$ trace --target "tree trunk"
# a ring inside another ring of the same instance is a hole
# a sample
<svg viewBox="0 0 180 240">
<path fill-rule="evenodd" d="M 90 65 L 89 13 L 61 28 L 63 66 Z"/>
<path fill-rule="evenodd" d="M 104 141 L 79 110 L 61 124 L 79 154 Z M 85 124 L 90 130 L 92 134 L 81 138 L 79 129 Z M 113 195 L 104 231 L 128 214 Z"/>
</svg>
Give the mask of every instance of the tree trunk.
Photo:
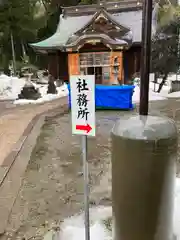
<svg viewBox="0 0 180 240">
<path fill-rule="evenodd" d="M 14 40 L 12 32 L 11 33 L 10 37 L 11 35 L 11 42 L 12 54 L 13 68 L 13 74 L 15 77 L 16 73 L 16 62 L 15 51 L 14 44 Z"/>
<path fill-rule="evenodd" d="M 158 75 L 159 74 L 155 73 L 154 78 L 154 83 L 158 83 Z"/>
<path fill-rule="evenodd" d="M 160 84 L 159 83 L 159 87 L 157 91 L 159 94 L 160 92 L 162 89 L 162 88 L 166 81 L 168 74 L 165 74 L 163 77 L 163 78 Z"/>
<path fill-rule="evenodd" d="M 41 1 L 43 5 L 46 12 L 47 14 L 48 10 L 48 6 L 46 5 L 49 5 L 44 2 L 46 1 L 41 0 L 43 1 Z"/>
<path fill-rule="evenodd" d="M 10 61 L 9 56 L 8 54 L 4 54 L 3 52 L 2 61 L 3 69 L 3 73 L 9 76 L 10 73 L 9 66 Z"/>
<path fill-rule="evenodd" d="M 26 52 L 25 47 L 23 41 L 21 41 L 22 52 L 23 58 L 24 59 L 25 59 L 27 55 Z"/>
</svg>

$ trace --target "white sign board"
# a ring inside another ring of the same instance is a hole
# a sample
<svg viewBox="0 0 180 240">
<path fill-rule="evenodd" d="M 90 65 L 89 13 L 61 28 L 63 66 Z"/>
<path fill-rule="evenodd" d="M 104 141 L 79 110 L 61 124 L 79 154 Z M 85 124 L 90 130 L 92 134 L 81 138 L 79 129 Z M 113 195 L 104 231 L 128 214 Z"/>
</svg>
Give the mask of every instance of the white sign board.
<svg viewBox="0 0 180 240">
<path fill-rule="evenodd" d="M 89 136 L 95 136 L 95 76 L 93 75 L 72 75 L 74 76 L 70 76 L 71 102 L 72 127 L 72 134 L 86 135 Z"/>
</svg>

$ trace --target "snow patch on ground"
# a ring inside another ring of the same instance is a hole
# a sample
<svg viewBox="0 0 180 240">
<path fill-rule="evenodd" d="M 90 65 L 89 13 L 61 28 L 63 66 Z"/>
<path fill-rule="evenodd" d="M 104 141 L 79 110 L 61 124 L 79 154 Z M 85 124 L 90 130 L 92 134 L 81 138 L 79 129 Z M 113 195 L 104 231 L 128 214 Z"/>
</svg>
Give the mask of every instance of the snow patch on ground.
<svg viewBox="0 0 180 240">
<path fill-rule="evenodd" d="M 159 87 L 159 83 L 156 83 L 150 82 L 149 86 L 149 90 L 152 94 L 156 93 L 155 94 L 160 96 L 163 97 L 168 97 L 170 90 L 171 86 L 169 80 L 162 88 L 160 93 L 157 93 L 157 91 Z"/>
<path fill-rule="evenodd" d="M 18 98 L 18 95 L 21 91 L 25 83 L 25 79 L 24 78 L 12 77 L 7 76 L 3 74 L 1 75 L 0 76 L 0 100 L 14 100 Z"/>
<path fill-rule="evenodd" d="M 3 74 L 1 75 L 0 76 L 0 100 L 15 100 L 13 104 L 18 104 L 22 105 L 27 104 L 37 104 L 53 100 L 68 95 L 68 91 L 66 83 L 62 86 L 57 88 L 58 92 L 57 94 L 47 94 L 47 84 L 45 85 L 33 83 L 33 84 L 40 92 L 42 97 L 37 100 L 18 99 L 18 95 L 21 91 L 26 81 L 25 78 L 11 77 L 10 77 Z M 154 92 L 158 89 L 160 80 L 157 85 L 152 82 L 150 82 L 149 89 L 149 101 L 155 101 L 164 100 L 168 98 L 179 98 L 180 96 L 180 92 L 174 92 L 169 94 L 170 88 L 170 80 L 168 80 L 166 85 L 164 85 L 160 93 Z M 139 86 L 135 86 L 135 87 L 132 99 L 133 103 L 139 103 L 140 99 L 140 88 Z"/>
<path fill-rule="evenodd" d="M 105 222 L 107 219 L 112 218 L 112 208 L 110 207 L 99 206 L 94 208 L 90 209 L 90 217 L 91 229 L 90 227 L 91 240 L 112 240 L 112 232 L 107 229 Z M 84 226 L 84 220 L 83 222 L 84 217 L 83 212 L 82 214 L 70 217 L 70 218 L 65 219 L 63 223 L 61 225 L 61 230 L 57 239 L 58 240 L 85 240 L 84 231 L 85 233 Z M 175 193 L 174 204 L 175 204 L 173 220 L 174 222 L 174 233 L 177 237 L 177 240 L 179 240 L 180 238 L 180 178 L 176 178 L 175 189 Z"/>
<path fill-rule="evenodd" d="M 170 98 L 180 98 L 180 91 L 171 93 L 169 93 L 170 91 L 170 82 L 167 82 L 167 84 L 163 86 L 163 87 L 160 93 L 155 92 L 158 90 L 159 84 L 151 82 L 150 81 L 149 88 L 149 101 L 155 101 L 164 100 Z M 134 103 L 139 103 L 140 101 L 140 87 L 136 85 L 134 91 L 132 99 L 133 104 Z"/>
<path fill-rule="evenodd" d="M 91 225 L 90 232 L 91 240 L 111 240 L 112 238 L 112 233 L 108 230 L 106 228 L 104 223 L 103 223 L 106 219 L 111 218 L 112 218 L 112 209 L 113 208 L 109 207 L 100 206 L 95 208 L 90 209 L 90 221 Z M 80 215 L 75 216 L 65 219 L 64 221 L 61 225 L 61 231 L 58 240 L 85 240 L 84 227 L 84 215 L 82 214 Z"/>
<path fill-rule="evenodd" d="M 20 99 L 15 100 L 14 103 L 14 104 L 18 105 L 17 104 L 21 105 L 30 104 L 38 104 L 46 102 L 57 99 L 58 98 L 62 98 L 60 97 L 67 96 L 68 94 L 68 89 L 66 84 L 62 85 L 61 87 L 57 87 L 57 89 L 58 93 L 56 94 L 47 94 L 47 85 L 43 86 L 38 86 L 38 84 L 33 84 L 37 89 L 38 87 L 42 97 L 36 100 Z"/>
<path fill-rule="evenodd" d="M 168 94 L 168 98 L 179 98 L 180 96 L 180 91 L 176 92 L 175 92 Z"/>
<path fill-rule="evenodd" d="M 166 97 L 161 95 L 161 94 L 154 92 L 150 87 L 149 92 L 149 101 L 153 101 L 164 100 L 166 99 Z M 139 103 L 140 101 L 140 88 L 139 86 L 135 86 L 134 92 L 132 98 L 132 102 L 135 103 Z"/>
<path fill-rule="evenodd" d="M 1 75 L 0 76 L 0 100 L 14 100 L 14 104 L 18 104 L 22 105 L 27 104 L 37 104 L 53 100 L 68 95 L 68 92 L 67 85 L 65 84 L 60 87 L 57 87 L 58 94 L 47 94 L 47 84 L 45 85 L 33 83 L 34 87 L 37 89 L 39 89 L 39 91 L 41 94 L 41 98 L 37 99 L 39 100 L 18 99 L 18 95 L 21 91 L 26 82 L 25 78 L 11 77 L 3 74 Z"/>
</svg>

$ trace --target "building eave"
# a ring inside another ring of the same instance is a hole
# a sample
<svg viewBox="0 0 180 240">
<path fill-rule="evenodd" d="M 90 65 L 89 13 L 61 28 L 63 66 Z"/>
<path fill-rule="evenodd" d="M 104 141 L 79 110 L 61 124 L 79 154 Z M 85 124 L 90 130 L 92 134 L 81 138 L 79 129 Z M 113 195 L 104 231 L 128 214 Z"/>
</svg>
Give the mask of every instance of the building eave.
<svg viewBox="0 0 180 240">
<path fill-rule="evenodd" d="M 61 46 L 39 46 L 35 44 L 30 44 L 28 45 L 34 49 L 34 51 L 43 53 L 51 51 L 51 52 L 54 51 L 65 51 L 65 48 Z"/>
</svg>

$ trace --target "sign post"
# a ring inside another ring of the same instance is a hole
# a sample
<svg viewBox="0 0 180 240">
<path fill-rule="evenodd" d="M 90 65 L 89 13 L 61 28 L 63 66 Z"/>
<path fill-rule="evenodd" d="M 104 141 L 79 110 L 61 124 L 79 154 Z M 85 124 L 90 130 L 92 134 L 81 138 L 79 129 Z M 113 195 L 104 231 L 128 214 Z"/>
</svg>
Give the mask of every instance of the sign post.
<svg viewBox="0 0 180 240">
<path fill-rule="evenodd" d="M 83 168 L 84 186 L 84 202 L 85 220 L 85 240 L 90 240 L 90 229 L 89 212 L 89 185 L 88 187 L 89 179 L 88 163 L 87 160 L 87 137 L 88 136 L 84 135 L 82 137 L 82 150 Z"/>
<path fill-rule="evenodd" d="M 82 155 L 83 165 L 84 187 L 84 199 L 85 221 L 85 239 L 90 240 L 90 234 L 89 211 L 89 175 L 88 171 L 87 152 L 87 136 L 95 136 L 95 79 L 94 75 L 85 75 L 79 76 L 75 75 L 70 77 L 70 88 L 71 104 L 72 126 L 72 134 L 82 135 Z"/>
</svg>

